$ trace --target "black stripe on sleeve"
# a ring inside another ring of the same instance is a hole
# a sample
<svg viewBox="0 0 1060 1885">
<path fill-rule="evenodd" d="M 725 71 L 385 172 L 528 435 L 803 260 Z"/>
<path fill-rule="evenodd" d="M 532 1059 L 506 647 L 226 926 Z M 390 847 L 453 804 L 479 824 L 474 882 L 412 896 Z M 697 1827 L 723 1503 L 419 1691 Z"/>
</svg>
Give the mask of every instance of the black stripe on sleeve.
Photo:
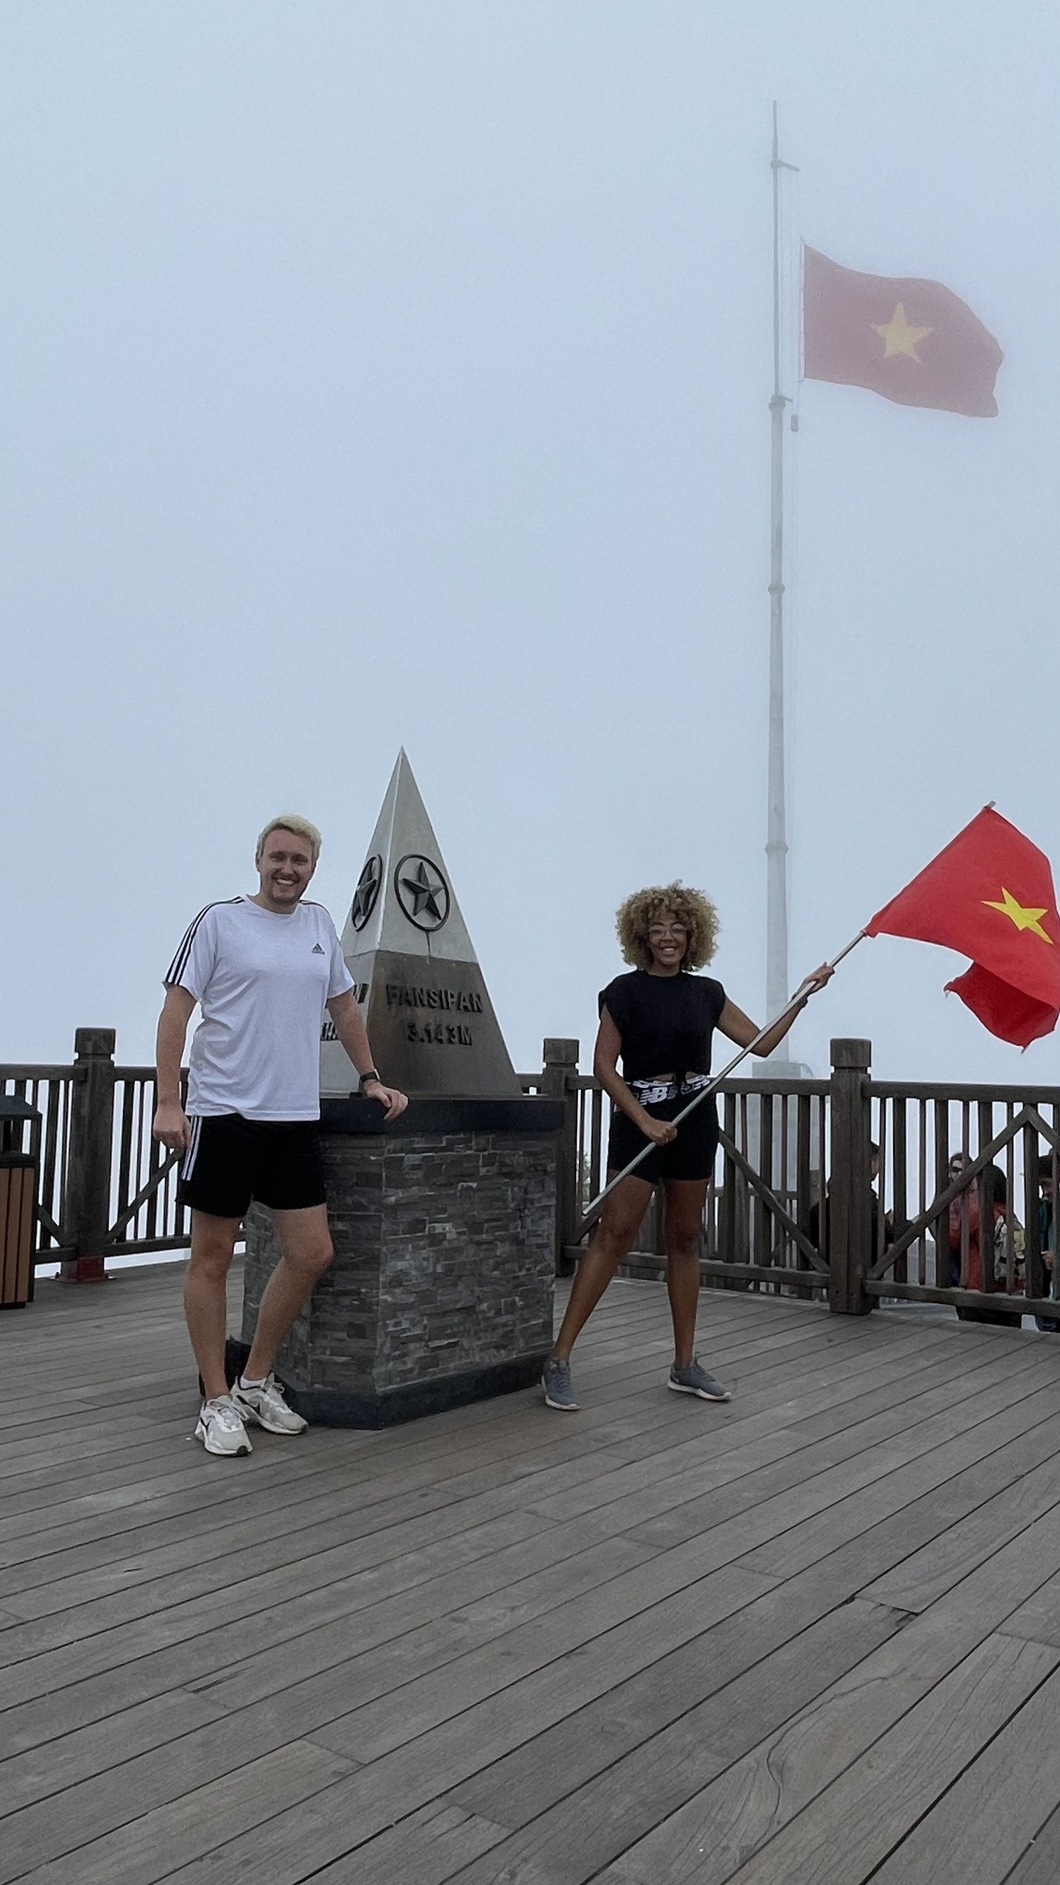
<svg viewBox="0 0 1060 1885">
<path fill-rule="evenodd" d="M 192 922 L 187 930 L 163 979 L 165 985 L 180 985 L 182 975 L 186 967 L 197 931 L 204 917 L 211 909 L 238 902 L 242 900 L 238 896 L 231 899 L 216 901 L 204 907 Z"/>
</svg>

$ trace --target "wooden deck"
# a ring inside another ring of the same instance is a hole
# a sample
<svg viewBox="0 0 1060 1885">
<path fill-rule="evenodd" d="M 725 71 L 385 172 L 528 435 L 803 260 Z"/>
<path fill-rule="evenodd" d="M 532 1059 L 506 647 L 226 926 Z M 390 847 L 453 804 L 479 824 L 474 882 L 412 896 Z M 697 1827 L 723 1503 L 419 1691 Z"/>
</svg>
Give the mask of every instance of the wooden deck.
<svg viewBox="0 0 1060 1885">
<path fill-rule="evenodd" d="M 737 1393 L 718 1408 L 666 1393 L 668 1307 L 658 1284 L 615 1284 L 577 1355 L 582 1413 L 562 1417 L 525 1392 L 378 1434 L 318 1429 L 296 1441 L 257 1436 L 250 1461 L 208 1459 L 189 1437 L 196 1408 L 173 1273 L 152 1271 L 76 1294 L 46 1282 L 32 1308 L 0 1317 L 0 1880 L 52 1885 L 564 1885 L 723 1885 L 1056 1885 L 1060 1865 L 1060 1339 L 958 1323 L 914 1308 L 845 1321 L 812 1306 L 717 1292 L 703 1298 L 701 1351 Z"/>
</svg>

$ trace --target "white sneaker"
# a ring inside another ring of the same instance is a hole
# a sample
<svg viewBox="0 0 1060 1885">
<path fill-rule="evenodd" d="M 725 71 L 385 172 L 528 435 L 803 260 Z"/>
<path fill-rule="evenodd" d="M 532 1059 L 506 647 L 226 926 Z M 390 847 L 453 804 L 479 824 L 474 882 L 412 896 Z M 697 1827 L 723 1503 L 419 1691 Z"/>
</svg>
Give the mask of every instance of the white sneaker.
<svg viewBox="0 0 1060 1885">
<path fill-rule="evenodd" d="M 262 1385 L 249 1386 L 244 1384 L 242 1377 L 238 1378 L 231 1390 L 232 1401 L 241 1417 L 251 1419 L 268 1431 L 276 1434 L 293 1435 L 306 1431 L 309 1422 L 286 1405 L 283 1389 L 271 1373 Z"/>
<path fill-rule="evenodd" d="M 194 1435 L 208 1452 L 218 1455 L 236 1456 L 249 1455 L 253 1450 L 239 1411 L 230 1397 L 226 1396 L 204 1401 Z"/>
</svg>

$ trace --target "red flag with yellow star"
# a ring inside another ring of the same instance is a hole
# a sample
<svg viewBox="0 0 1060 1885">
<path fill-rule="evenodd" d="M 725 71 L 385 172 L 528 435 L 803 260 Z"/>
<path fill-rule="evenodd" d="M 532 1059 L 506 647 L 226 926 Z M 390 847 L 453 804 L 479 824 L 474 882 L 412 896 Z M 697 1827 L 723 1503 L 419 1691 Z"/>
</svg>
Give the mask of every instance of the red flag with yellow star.
<svg viewBox="0 0 1060 1885">
<path fill-rule="evenodd" d="M 952 411 L 969 416 L 996 416 L 994 382 L 1003 356 L 997 342 L 968 306 L 943 284 L 923 279 L 878 277 L 843 268 L 808 246 L 804 250 L 804 377 L 864 387 L 898 403 Z"/>
<path fill-rule="evenodd" d="M 993 1034 L 1022 1047 L 1053 1030 L 1060 1015 L 1060 924 L 1049 860 L 1019 830 L 988 806 L 904 889 L 871 919 L 863 933 L 899 935 L 946 946 L 974 958 L 968 971 L 945 986 L 956 993 Z"/>
</svg>

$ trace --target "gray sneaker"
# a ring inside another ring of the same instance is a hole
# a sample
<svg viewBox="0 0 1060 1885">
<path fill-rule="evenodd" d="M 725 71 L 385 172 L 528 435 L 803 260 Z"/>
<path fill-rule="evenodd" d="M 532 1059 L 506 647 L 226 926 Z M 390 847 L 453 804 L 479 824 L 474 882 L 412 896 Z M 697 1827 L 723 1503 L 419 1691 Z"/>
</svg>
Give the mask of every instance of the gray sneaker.
<svg viewBox="0 0 1060 1885">
<path fill-rule="evenodd" d="M 671 1390 L 692 1395 L 714 1402 L 727 1402 L 731 1400 L 731 1392 L 716 1380 L 695 1358 L 687 1367 L 672 1366 L 669 1374 L 668 1385 Z"/>
<path fill-rule="evenodd" d="M 229 1391 L 231 1399 L 242 1418 L 252 1420 L 271 1433 L 289 1435 L 305 1432 L 308 1422 L 286 1404 L 283 1389 L 271 1372 L 263 1382 L 250 1385 L 240 1376 Z"/>
<path fill-rule="evenodd" d="M 573 1394 L 569 1362 L 551 1355 L 545 1362 L 542 1379 L 546 1406 L 562 1411 L 578 1411 L 579 1404 Z"/>
</svg>

